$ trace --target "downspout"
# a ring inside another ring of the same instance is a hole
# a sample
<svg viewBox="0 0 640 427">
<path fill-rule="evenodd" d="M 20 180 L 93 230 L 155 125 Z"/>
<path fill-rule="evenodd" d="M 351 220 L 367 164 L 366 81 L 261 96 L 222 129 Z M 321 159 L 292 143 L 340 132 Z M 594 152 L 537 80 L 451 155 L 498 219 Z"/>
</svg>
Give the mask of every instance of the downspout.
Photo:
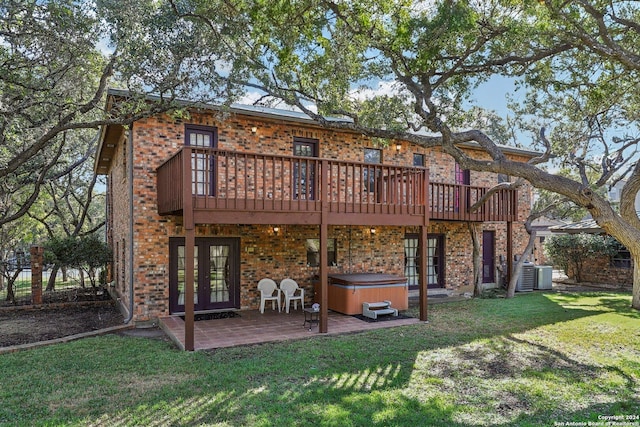
<svg viewBox="0 0 640 427">
<path fill-rule="evenodd" d="M 129 149 L 127 155 L 127 166 L 128 168 L 127 173 L 129 185 L 128 192 L 130 202 L 129 209 L 129 291 L 129 317 L 123 321 L 126 324 L 130 323 L 133 317 L 134 301 L 134 253 L 133 255 L 134 245 L 133 241 L 134 233 L 134 223 L 133 186 L 134 186 L 133 179 L 133 162 L 134 158 L 133 153 L 133 144 L 132 129 L 133 125 L 130 126 L 128 134 L 128 141 Z"/>
</svg>

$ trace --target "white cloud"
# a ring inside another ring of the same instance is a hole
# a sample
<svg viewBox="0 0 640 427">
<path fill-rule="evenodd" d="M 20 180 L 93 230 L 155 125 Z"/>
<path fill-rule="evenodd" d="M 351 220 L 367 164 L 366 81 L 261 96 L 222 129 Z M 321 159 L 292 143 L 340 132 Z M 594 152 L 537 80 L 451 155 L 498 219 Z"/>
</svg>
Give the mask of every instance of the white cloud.
<svg viewBox="0 0 640 427">
<path fill-rule="evenodd" d="M 403 91 L 399 83 L 394 81 L 379 81 L 376 87 L 362 87 L 351 91 L 351 95 L 354 99 L 361 100 L 371 99 L 378 96 L 395 96 L 399 95 Z"/>
</svg>

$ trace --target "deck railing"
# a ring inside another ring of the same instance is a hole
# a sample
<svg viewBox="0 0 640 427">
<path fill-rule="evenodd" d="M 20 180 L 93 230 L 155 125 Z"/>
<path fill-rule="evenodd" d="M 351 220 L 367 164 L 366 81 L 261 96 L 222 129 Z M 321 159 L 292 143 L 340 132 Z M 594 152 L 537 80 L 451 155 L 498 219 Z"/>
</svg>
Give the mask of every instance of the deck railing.
<svg viewBox="0 0 640 427">
<path fill-rule="evenodd" d="M 492 194 L 479 206 L 475 206 L 487 193 L 489 189 L 485 187 L 481 187 L 465 185 L 437 183 L 431 182 L 429 186 L 429 207 L 431 219 L 473 221 L 515 221 L 517 217 L 517 199 L 515 190 L 502 189 Z"/>
<path fill-rule="evenodd" d="M 190 192 L 193 197 L 193 208 L 197 210 L 230 211 L 319 212 L 324 209 L 331 214 L 367 214 L 424 215 L 427 209 L 437 218 L 455 220 L 504 220 L 515 213 L 515 192 L 504 192 L 494 195 L 474 213 L 469 213 L 468 208 L 486 192 L 487 188 L 429 183 L 427 168 L 372 164 L 306 157 L 284 156 L 238 152 L 210 148 L 184 147 L 158 168 L 158 209 L 160 214 L 180 214 L 183 208 L 184 194 Z"/>
</svg>

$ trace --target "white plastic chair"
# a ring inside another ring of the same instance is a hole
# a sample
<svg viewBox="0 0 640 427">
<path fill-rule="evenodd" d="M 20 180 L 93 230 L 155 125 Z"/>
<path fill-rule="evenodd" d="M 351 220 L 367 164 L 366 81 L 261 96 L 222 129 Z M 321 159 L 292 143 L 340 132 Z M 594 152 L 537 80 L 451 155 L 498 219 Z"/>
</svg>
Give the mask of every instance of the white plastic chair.
<svg viewBox="0 0 640 427">
<path fill-rule="evenodd" d="M 258 289 L 260 292 L 260 312 L 264 314 L 264 307 L 266 301 L 272 301 L 272 309 L 275 310 L 275 304 L 277 301 L 278 308 L 278 312 L 282 311 L 281 310 L 281 304 L 280 289 L 278 289 L 276 282 L 268 278 L 264 278 L 259 281 L 258 285 Z"/>
<path fill-rule="evenodd" d="M 288 278 L 281 280 L 280 286 L 280 290 L 284 296 L 285 302 L 286 312 L 289 313 L 290 309 L 290 302 L 293 301 L 294 303 L 294 309 L 298 310 L 297 309 L 297 303 L 298 299 L 301 303 L 303 311 L 304 309 L 304 289 L 300 288 L 295 280 Z"/>
</svg>

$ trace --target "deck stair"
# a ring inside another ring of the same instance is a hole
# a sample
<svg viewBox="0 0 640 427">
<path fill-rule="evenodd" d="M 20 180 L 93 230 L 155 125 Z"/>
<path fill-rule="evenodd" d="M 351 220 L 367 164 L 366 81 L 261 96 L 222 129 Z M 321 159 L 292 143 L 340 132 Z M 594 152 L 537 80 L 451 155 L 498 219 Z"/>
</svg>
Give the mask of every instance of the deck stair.
<svg viewBox="0 0 640 427">
<path fill-rule="evenodd" d="M 377 319 L 381 315 L 389 315 L 398 316 L 398 310 L 391 307 L 391 301 L 386 300 L 381 302 L 375 302 L 371 303 L 365 302 L 363 304 L 363 316 L 368 317 L 372 319 Z"/>
</svg>

